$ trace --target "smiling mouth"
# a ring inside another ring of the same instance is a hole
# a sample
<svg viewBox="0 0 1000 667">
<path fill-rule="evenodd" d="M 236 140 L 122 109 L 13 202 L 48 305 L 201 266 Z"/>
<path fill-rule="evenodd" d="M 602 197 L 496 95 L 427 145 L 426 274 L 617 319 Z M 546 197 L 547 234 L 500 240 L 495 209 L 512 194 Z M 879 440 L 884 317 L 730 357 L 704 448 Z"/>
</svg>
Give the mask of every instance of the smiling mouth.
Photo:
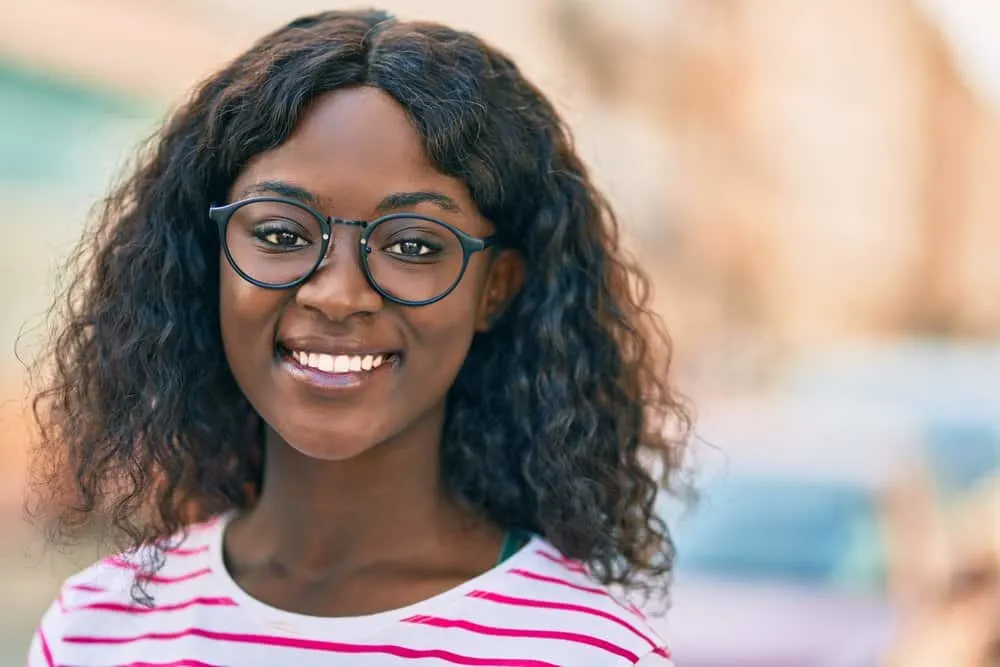
<svg viewBox="0 0 1000 667">
<path fill-rule="evenodd" d="M 377 353 L 348 355 L 344 354 L 333 354 L 300 350 L 291 350 L 279 345 L 278 351 L 281 356 L 291 360 L 303 367 L 314 369 L 324 373 L 335 374 L 363 373 L 373 371 L 388 363 L 392 363 L 398 359 L 398 353 Z"/>
</svg>

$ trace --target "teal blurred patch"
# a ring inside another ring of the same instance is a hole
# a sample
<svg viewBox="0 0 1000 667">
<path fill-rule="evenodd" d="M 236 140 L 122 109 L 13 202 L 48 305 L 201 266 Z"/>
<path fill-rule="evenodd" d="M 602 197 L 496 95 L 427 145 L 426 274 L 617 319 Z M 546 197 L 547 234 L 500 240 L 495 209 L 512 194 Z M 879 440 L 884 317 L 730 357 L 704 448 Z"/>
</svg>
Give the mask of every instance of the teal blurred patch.
<svg viewBox="0 0 1000 667">
<path fill-rule="evenodd" d="M 677 568 L 679 572 L 744 581 L 793 583 L 819 588 L 833 588 L 844 591 L 879 592 L 883 586 L 886 570 L 883 536 L 879 528 L 877 498 L 871 489 L 849 482 L 825 481 L 780 475 L 739 474 L 701 484 L 702 500 L 688 512 L 680 514 L 667 508 L 664 512 L 671 527 L 678 551 Z"/>
<path fill-rule="evenodd" d="M 0 183 L 42 185 L 56 184 L 79 177 L 80 171 L 86 169 L 86 156 L 92 152 L 99 152 L 104 138 L 119 133 L 122 125 L 150 124 L 156 115 L 154 110 L 139 101 L 25 70 L 13 64 L 0 61 Z"/>
</svg>

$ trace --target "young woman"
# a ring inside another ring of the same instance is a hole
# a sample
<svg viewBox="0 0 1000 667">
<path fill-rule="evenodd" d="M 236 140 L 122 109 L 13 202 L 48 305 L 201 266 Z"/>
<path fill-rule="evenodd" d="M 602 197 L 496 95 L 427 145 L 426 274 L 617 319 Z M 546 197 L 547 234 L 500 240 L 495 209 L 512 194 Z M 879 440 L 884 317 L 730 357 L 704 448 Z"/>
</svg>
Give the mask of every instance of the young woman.
<svg viewBox="0 0 1000 667">
<path fill-rule="evenodd" d="M 69 579 L 37 630 L 29 665 L 371 665 L 611 666 L 669 664 L 669 650 L 625 594 L 662 588 L 674 555 L 666 528 L 653 512 L 659 485 L 678 466 L 686 416 L 665 382 L 668 346 L 640 291 L 643 278 L 620 252 L 613 215 L 588 177 L 554 108 L 508 58 L 467 33 L 372 12 L 327 12 L 297 20 L 266 37 L 204 83 L 167 124 L 132 176 L 112 194 L 77 256 L 77 278 L 60 300 L 61 325 L 41 361 L 51 368 L 35 406 L 44 437 L 36 459 L 59 536 L 107 519 L 129 548 Z"/>
</svg>

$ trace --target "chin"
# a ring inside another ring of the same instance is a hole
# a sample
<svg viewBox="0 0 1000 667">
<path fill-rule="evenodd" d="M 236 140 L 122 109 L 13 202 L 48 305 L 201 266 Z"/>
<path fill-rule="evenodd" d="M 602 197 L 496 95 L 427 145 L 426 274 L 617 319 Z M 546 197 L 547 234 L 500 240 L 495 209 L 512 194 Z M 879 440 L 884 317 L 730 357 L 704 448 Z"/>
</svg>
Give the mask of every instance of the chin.
<svg viewBox="0 0 1000 667">
<path fill-rule="evenodd" d="M 297 428 L 275 429 L 281 440 L 289 447 L 306 457 L 323 461 L 344 461 L 356 458 L 375 447 L 386 439 L 372 429 L 353 429 L 349 428 L 332 429 L 327 425 L 321 429 Z"/>
<path fill-rule="evenodd" d="M 317 461 L 336 462 L 341 462 L 355 459 L 371 449 L 375 444 L 360 444 L 356 443 L 350 446 L 336 446 L 329 443 L 321 443 L 298 444 L 290 443 L 287 445 L 303 456 Z"/>
</svg>

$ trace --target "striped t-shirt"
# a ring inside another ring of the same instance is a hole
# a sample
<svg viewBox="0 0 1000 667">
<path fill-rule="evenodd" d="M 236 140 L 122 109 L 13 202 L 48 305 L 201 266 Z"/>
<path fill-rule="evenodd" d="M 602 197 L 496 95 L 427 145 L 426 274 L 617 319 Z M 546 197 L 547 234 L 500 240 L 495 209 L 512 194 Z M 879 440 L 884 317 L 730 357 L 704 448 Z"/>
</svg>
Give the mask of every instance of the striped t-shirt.
<svg viewBox="0 0 1000 667">
<path fill-rule="evenodd" d="M 154 597 L 154 607 L 134 604 L 130 592 L 138 557 L 118 556 L 101 561 L 68 580 L 40 624 L 29 653 L 28 667 L 78 666 L 183 667 L 231 666 L 418 667 L 490 666 L 495 667 L 616 667 L 620 666 L 667 667 L 671 665 L 667 647 L 638 610 L 592 579 L 580 564 L 564 557 L 548 542 L 536 536 L 505 562 L 453 589 L 407 607 L 366 616 L 326 618 L 296 614 L 268 606 L 245 593 L 230 576 L 223 563 L 222 542 L 225 518 L 194 527 L 182 543 L 168 551 L 163 567 L 148 577 L 146 590 Z"/>
</svg>

